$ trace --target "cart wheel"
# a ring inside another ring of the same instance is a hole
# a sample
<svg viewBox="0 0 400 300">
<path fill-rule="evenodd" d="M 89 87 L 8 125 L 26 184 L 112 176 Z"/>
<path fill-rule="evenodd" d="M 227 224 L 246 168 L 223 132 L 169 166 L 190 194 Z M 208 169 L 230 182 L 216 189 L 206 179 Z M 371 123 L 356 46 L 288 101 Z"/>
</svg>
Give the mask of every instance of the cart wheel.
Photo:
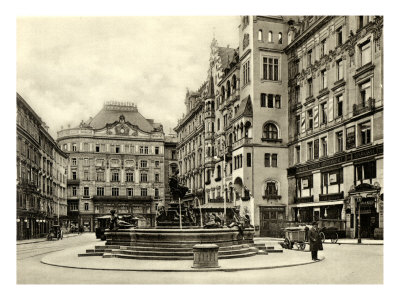
<svg viewBox="0 0 400 300">
<path fill-rule="evenodd" d="M 321 242 L 324 243 L 325 241 L 325 234 L 322 232 L 319 233 L 321 240 Z"/>
<path fill-rule="evenodd" d="M 305 250 L 306 244 L 305 243 L 301 243 L 300 245 L 299 243 L 299 249 L 303 251 Z"/>
<path fill-rule="evenodd" d="M 338 234 L 336 233 L 335 232 L 331 238 L 331 243 L 337 243 L 338 239 Z"/>
</svg>

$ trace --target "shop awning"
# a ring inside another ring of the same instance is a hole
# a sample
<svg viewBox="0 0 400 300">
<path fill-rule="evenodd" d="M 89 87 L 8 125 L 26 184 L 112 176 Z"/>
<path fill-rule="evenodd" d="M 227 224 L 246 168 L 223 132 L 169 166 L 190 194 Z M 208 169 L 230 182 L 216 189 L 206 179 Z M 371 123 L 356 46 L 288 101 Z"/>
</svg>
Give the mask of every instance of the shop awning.
<svg viewBox="0 0 400 300">
<path fill-rule="evenodd" d="M 344 200 L 337 200 L 333 201 L 323 201 L 319 202 L 301 203 L 297 204 L 289 205 L 291 208 L 295 208 L 295 207 L 299 208 L 306 207 L 314 207 L 325 206 L 342 205 L 344 202 Z"/>
</svg>

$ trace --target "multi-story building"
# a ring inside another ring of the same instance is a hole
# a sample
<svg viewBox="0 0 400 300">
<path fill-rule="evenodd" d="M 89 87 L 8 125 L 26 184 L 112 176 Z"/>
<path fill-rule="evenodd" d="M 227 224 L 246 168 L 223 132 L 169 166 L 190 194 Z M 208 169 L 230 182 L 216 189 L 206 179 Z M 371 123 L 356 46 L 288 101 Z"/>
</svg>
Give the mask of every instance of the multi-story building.
<svg viewBox="0 0 400 300">
<path fill-rule="evenodd" d="M 239 207 L 242 214 L 248 214 L 259 235 L 277 236 L 287 221 L 308 222 L 318 219 L 325 225 L 338 227 L 352 237 L 356 235 L 358 205 L 360 208 L 360 223 L 367 236 L 383 227 L 383 80 L 382 17 L 296 17 L 242 16 L 239 28 L 239 49 L 218 47 L 216 40 L 212 42 L 208 81 L 196 92 L 187 94 L 185 102 L 187 110 L 175 129 L 178 135 L 179 166 L 183 180 L 192 191 L 203 193 L 202 207 Z"/>
<path fill-rule="evenodd" d="M 347 236 L 357 237 L 358 213 L 359 206 L 362 236 L 373 236 L 374 232 L 379 235 L 383 228 L 383 60 L 383 17 L 353 16 L 332 17 L 328 16 L 314 17 L 310 16 L 302 19 L 298 26 L 291 26 L 289 32 L 294 36 L 284 51 L 288 56 L 290 108 L 289 117 L 289 167 L 288 172 L 290 217 L 298 221 L 310 221 L 314 219 L 327 220 L 346 231 Z M 356 201 L 362 198 L 361 205 Z"/>
<path fill-rule="evenodd" d="M 165 198 L 165 168 L 170 167 L 165 165 L 165 137 L 162 125 L 151 119 L 144 118 L 133 103 L 107 102 L 97 115 L 75 128 L 64 129 L 58 132 L 58 142 L 63 150 L 69 153 L 68 174 L 68 214 L 73 226 L 83 226 L 85 231 L 94 231 L 96 218 L 100 216 L 109 215 L 111 209 L 115 209 L 119 215 L 132 215 L 139 218 L 139 226 L 154 226 L 156 204 Z M 168 148 L 171 153 L 168 162 L 172 161 L 173 138 L 168 138 Z"/>
<path fill-rule="evenodd" d="M 67 215 L 66 184 L 66 177 L 67 155 L 61 150 L 48 132 L 48 128 L 45 124 L 24 99 L 17 92 L 17 208 L 17 239 L 25 239 L 41 237 L 45 235 L 49 232 L 49 228 L 54 224 L 58 224 L 62 225 Z"/>
</svg>

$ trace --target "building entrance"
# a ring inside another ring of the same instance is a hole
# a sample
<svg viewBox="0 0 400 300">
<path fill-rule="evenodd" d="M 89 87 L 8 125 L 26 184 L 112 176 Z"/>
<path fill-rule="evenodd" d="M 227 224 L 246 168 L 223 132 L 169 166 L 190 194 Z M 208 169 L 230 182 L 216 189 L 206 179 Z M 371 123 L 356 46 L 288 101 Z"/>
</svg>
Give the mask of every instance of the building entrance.
<svg viewBox="0 0 400 300">
<path fill-rule="evenodd" d="M 260 207 L 260 236 L 271 237 L 280 237 L 281 233 L 281 228 L 285 227 L 285 207 Z"/>
</svg>

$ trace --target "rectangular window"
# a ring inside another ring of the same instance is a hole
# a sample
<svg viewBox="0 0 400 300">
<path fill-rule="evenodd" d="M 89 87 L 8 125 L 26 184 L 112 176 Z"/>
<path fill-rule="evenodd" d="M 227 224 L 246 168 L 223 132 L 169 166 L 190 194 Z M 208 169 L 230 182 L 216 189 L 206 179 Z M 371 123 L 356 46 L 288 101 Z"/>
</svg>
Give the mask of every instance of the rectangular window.
<svg viewBox="0 0 400 300">
<path fill-rule="evenodd" d="M 99 153 L 100 151 L 100 145 L 96 145 L 95 150 L 95 152 Z"/>
<path fill-rule="evenodd" d="M 115 148 L 115 153 L 120 153 L 120 145 L 116 145 Z"/>
<path fill-rule="evenodd" d="M 96 181 L 104 181 L 104 172 L 96 172 Z"/>
<path fill-rule="evenodd" d="M 277 167 L 277 154 L 272 154 L 271 157 L 272 158 L 271 161 L 271 167 Z"/>
<path fill-rule="evenodd" d="M 313 95 L 313 82 L 312 78 L 309 78 L 307 81 L 307 96 L 310 97 Z"/>
<path fill-rule="evenodd" d="M 321 117 L 321 125 L 323 124 L 327 124 L 327 103 L 325 102 L 320 105 Z"/>
<path fill-rule="evenodd" d="M 262 93 L 261 96 L 260 101 L 261 99 L 261 105 L 260 103 L 261 107 L 266 107 L 266 99 L 267 95 L 264 93 Z"/>
<path fill-rule="evenodd" d="M 250 81 L 250 61 L 248 61 L 243 64 L 243 85 L 245 85 L 249 83 Z"/>
<path fill-rule="evenodd" d="M 341 117 L 343 114 L 343 95 L 340 95 L 336 97 L 336 115 L 337 117 Z"/>
<path fill-rule="evenodd" d="M 314 142 L 314 159 L 318 159 L 319 157 L 319 139 L 315 139 Z"/>
<path fill-rule="evenodd" d="M 336 35 L 337 39 L 337 46 L 339 46 L 343 44 L 343 38 L 342 27 L 339 27 L 341 28 L 337 29 Z"/>
<path fill-rule="evenodd" d="M 155 164 L 155 168 L 159 168 L 160 164 L 160 161 L 157 161 L 156 159 Z"/>
<path fill-rule="evenodd" d="M 133 182 L 134 180 L 134 174 L 131 172 L 127 172 L 126 175 L 126 182 Z"/>
<path fill-rule="evenodd" d="M 156 183 L 160 182 L 160 174 L 156 173 L 155 174 L 155 182 L 158 182 Z"/>
<path fill-rule="evenodd" d="M 76 171 L 72 171 L 72 179 L 75 180 L 77 179 L 77 172 Z"/>
<path fill-rule="evenodd" d="M 72 150 L 73 152 L 77 152 L 77 144 L 73 143 L 75 144 L 72 144 Z"/>
<path fill-rule="evenodd" d="M 141 173 L 140 176 L 140 182 L 147 182 L 147 173 Z"/>
<path fill-rule="evenodd" d="M 84 196 L 87 197 L 89 196 L 89 187 L 84 187 Z"/>
<path fill-rule="evenodd" d="M 268 108 L 273 108 L 273 98 L 274 98 L 272 94 L 268 94 L 268 102 L 267 104 Z"/>
<path fill-rule="evenodd" d="M 157 188 L 155 188 L 155 198 L 158 199 L 159 197 L 159 189 Z"/>
<path fill-rule="evenodd" d="M 322 157 L 328 156 L 327 155 L 327 138 L 325 137 L 323 138 L 321 138 L 321 143 Z"/>
<path fill-rule="evenodd" d="M 84 158 L 84 166 L 89 166 L 89 159 L 88 158 Z"/>
<path fill-rule="evenodd" d="M 300 146 L 296 146 L 295 149 L 295 156 L 296 162 L 297 164 L 301 162 L 300 159 Z"/>
<path fill-rule="evenodd" d="M 355 127 L 353 126 L 346 129 L 346 149 L 351 149 L 355 147 Z"/>
<path fill-rule="evenodd" d="M 78 187 L 74 186 L 72 188 L 72 196 L 77 196 L 77 188 Z"/>
<path fill-rule="evenodd" d="M 141 188 L 141 196 L 147 196 L 147 188 Z"/>
<path fill-rule="evenodd" d="M 307 53 L 307 67 L 309 67 L 311 65 L 312 61 L 312 50 L 309 50 Z"/>
<path fill-rule="evenodd" d="M 132 197 L 133 195 L 133 188 L 127 188 L 126 190 L 126 194 L 128 197 Z"/>
<path fill-rule="evenodd" d="M 149 148 L 150 147 L 146 146 L 144 148 L 144 154 L 149 154 Z"/>
<path fill-rule="evenodd" d="M 359 125 L 359 130 L 361 137 L 361 145 L 366 145 L 371 143 L 371 122 L 369 121 L 365 123 Z"/>
<path fill-rule="evenodd" d="M 140 154 L 144 154 L 144 147 L 142 146 L 140 146 L 139 150 Z"/>
<path fill-rule="evenodd" d="M 104 187 L 97 187 L 96 190 L 96 195 L 99 196 L 104 196 Z"/>
<path fill-rule="evenodd" d="M 321 86 L 322 88 L 320 89 L 324 89 L 327 88 L 327 72 L 326 70 L 322 70 L 321 73 Z"/>
<path fill-rule="evenodd" d="M 360 91 L 361 103 L 362 107 L 366 107 L 368 99 L 371 98 L 371 86 L 370 81 L 368 81 L 358 86 L 360 87 Z"/>
<path fill-rule="evenodd" d="M 71 161 L 72 166 L 76 166 L 77 164 L 77 159 L 76 158 L 72 158 Z"/>
<path fill-rule="evenodd" d="M 281 96 L 279 95 L 275 95 L 275 108 L 281 108 Z"/>
<path fill-rule="evenodd" d="M 269 153 L 265 153 L 264 162 L 265 167 L 269 167 L 271 166 L 270 161 L 270 155 Z"/>
<path fill-rule="evenodd" d="M 360 46 L 360 55 L 361 53 L 360 60 L 361 66 L 365 65 L 371 62 L 371 45 L 370 41 L 367 41 L 367 42 L 361 45 Z"/>
<path fill-rule="evenodd" d="M 298 115 L 296 117 L 296 124 L 295 131 L 296 129 L 295 134 L 298 135 L 299 135 L 301 131 L 301 124 L 300 119 L 301 121 L 301 117 L 302 116 Z"/>
<path fill-rule="evenodd" d="M 336 152 L 342 152 L 343 150 L 343 132 L 341 131 L 336 133 Z"/>
<path fill-rule="evenodd" d="M 117 182 L 119 181 L 119 172 L 112 172 L 112 180 L 110 181 Z"/>
<path fill-rule="evenodd" d="M 279 79 L 279 59 L 275 58 L 265 57 L 263 57 L 263 79 L 266 80 L 278 81 Z"/>
<path fill-rule="evenodd" d="M 344 60 L 340 59 L 336 62 L 337 74 L 337 80 L 340 80 L 344 78 L 343 67 L 343 61 Z"/>
<path fill-rule="evenodd" d="M 251 153 L 247 153 L 247 167 L 251 167 Z"/>
<path fill-rule="evenodd" d="M 155 147 L 155 154 L 158 155 L 159 153 L 159 147 Z"/>
<path fill-rule="evenodd" d="M 326 44 L 326 39 L 325 39 L 321 41 L 321 52 L 320 54 L 322 58 L 325 54 L 326 56 L 326 49 L 327 51 Z"/>
<path fill-rule="evenodd" d="M 308 129 L 312 129 L 313 127 L 314 120 L 313 119 L 313 109 L 309 109 L 307 112 L 308 124 Z"/>
<path fill-rule="evenodd" d="M 87 211 L 89 210 L 89 203 L 84 203 L 84 210 Z"/>
<path fill-rule="evenodd" d="M 311 142 L 307 143 L 307 156 L 308 160 L 312 160 L 313 158 L 313 144 L 314 143 Z"/>
<path fill-rule="evenodd" d="M 147 161 L 145 160 L 141 160 L 140 163 L 140 167 L 143 168 L 147 168 L 148 164 L 147 166 Z"/>
<path fill-rule="evenodd" d="M 112 196 L 119 196 L 119 188 L 113 187 L 112 190 Z"/>
<path fill-rule="evenodd" d="M 89 180 L 89 171 L 84 171 L 83 181 L 84 180 Z"/>
<path fill-rule="evenodd" d="M 295 103 L 299 103 L 300 97 L 300 86 L 296 86 L 295 89 L 295 94 L 294 99 Z"/>
</svg>

